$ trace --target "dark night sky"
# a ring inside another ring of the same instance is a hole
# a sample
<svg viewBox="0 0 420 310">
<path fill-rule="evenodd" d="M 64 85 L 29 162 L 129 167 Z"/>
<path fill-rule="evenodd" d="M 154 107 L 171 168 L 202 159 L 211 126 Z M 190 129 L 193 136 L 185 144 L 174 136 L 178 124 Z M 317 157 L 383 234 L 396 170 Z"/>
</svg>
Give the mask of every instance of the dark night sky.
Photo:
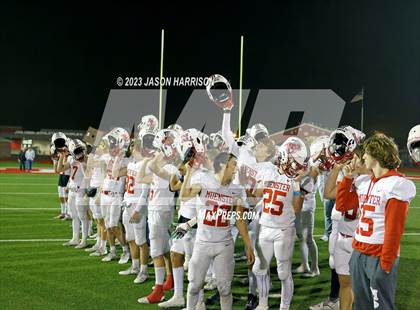
<svg viewBox="0 0 420 310">
<path fill-rule="evenodd" d="M 400 143 L 405 140 L 409 129 L 420 121 L 420 1 L 408 1 L 395 1 L 389 5 L 383 1 L 280 1 L 274 5 L 264 5 L 259 0 L 258 5 L 214 6 L 194 10 L 177 7 L 166 8 L 147 5 L 114 6 L 106 4 L 93 7 L 2 4 L 0 10 L 0 87 L 2 95 L 0 125 L 18 125 L 27 128 L 86 128 L 99 123 L 110 89 L 115 87 L 115 79 L 119 76 L 159 76 L 160 29 L 165 28 L 165 76 L 208 76 L 217 72 L 229 77 L 235 89 L 239 85 L 239 36 L 245 35 L 244 88 L 250 88 L 255 99 L 257 89 L 332 89 L 347 102 L 364 85 L 366 90 L 365 125 L 367 131 L 381 130 L 395 137 Z M 180 110 L 192 89 L 179 89 L 169 91 L 167 114 Z M 348 104 L 340 123 L 360 126 L 360 105 Z"/>
</svg>

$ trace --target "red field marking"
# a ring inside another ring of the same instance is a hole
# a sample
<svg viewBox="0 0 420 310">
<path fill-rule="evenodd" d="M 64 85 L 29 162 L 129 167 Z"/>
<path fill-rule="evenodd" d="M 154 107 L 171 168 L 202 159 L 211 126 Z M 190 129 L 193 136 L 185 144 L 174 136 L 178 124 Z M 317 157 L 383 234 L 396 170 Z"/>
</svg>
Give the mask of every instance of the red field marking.
<svg viewBox="0 0 420 310">
<path fill-rule="evenodd" d="M 22 171 L 18 168 L 2 167 L 0 167 L 0 174 L 53 174 L 55 173 L 53 169 L 43 168 L 33 168 L 31 173 L 30 171 L 30 173 Z"/>
</svg>

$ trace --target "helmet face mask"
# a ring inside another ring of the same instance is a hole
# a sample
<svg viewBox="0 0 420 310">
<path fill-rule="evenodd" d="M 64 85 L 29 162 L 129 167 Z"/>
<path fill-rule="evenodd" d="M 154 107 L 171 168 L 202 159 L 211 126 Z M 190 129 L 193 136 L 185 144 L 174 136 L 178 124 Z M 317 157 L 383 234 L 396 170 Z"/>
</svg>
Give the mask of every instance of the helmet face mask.
<svg viewBox="0 0 420 310">
<path fill-rule="evenodd" d="M 69 144 L 69 151 L 71 155 L 75 160 L 79 161 L 83 161 L 86 157 L 86 146 L 83 142 L 78 139 L 74 139 L 76 140 L 71 140 Z"/>
<path fill-rule="evenodd" d="M 179 139 L 178 135 L 175 131 L 166 129 L 163 129 L 158 132 L 153 142 L 153 146 L 156 148 L 161 150 L 164 156 L 167 160 L 174 160 L 179 156 L 179 152 L 177 144 L 179 144 Z"/>
<path fill-rule="evenodd" d="M 327 149 L 329 142 L 329 137 L 327 136 L 320 136 L 314 140 L 312 143 L 310 147 L 311 159 L 313 163 L 313 165 L 317 167 L 322 171 L 328 171 L 332 169 L 334 165 L 334 161 L 327 154 Z"/>
<path fill-rule="evenodd" d="M 407 148 L 410 156 L 414 162 L 418 165 L 420 165 L 420 125 L 416 125 L 410 130 L 407 141 Z"/>
<path fill-rule="evenodd" d="M 353 153 L 357 146 L 361 143 L 365 136 L 365 134 L 355 129 L 350 126 L 345 126 L 339 128 L 331 133 L 329 140 L 329 144 L 327 149 L 328 153 L 327 154 L 334 162 L 338 163 L 342 163 L 347 161 L 353 158 Z"/>
<path fill-rule="evenodd" d="M 182 156 L 184 165 L 188 162 L 190 166 L 194 167 L 198 167 L 205 162 L 205 151 L 206 149 L 201 137 L 200 133 L 195 129 L 188 129 L 183 132 L 180 138 L 179 148 L 179 152 Z"/>
<path fill-rule="evenodd" d="M 219 74 L 215 74 L 210 77 L 209 82 L 206 87 L 207 94 L 210 100 L 216 104 L 220 108 L 231 110 L 233 107 L 232 93 L 232 89 L 230 84 L 226 78 Z"/>
<path fill-rule="evenodd" d="M 277 150 L 276 155 L 278 164 L 282 171 L 287 177 L 291 178 L 295 178 L 299 172 L 306 170 L 308 166 L 309 157 L 309 153 L 307 148 L 303 141 L 296 137 L 289 137 Z"/>
</svg>

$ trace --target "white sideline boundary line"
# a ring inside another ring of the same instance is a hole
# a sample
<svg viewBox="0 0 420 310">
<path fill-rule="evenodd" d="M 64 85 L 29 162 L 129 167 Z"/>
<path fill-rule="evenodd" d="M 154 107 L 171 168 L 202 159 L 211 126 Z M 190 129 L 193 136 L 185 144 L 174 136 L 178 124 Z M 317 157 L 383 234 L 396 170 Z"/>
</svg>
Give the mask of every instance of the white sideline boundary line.
<svg viewBox="0 0 420 310">
<path fill-rule="evenodd" d="M 0 185 L 12 185 L 14 186 L 19 185 L 23 185 L 40 186 L 48 186 L 57 185 L 58 187 L 58 183 L 35 183 L 13 182 L 0 182 Z"/>
<path fill-rule="evenodd" d="M 32 192 L 34 193 L 26 192 L 0 192 L 0 195 L 57 195 L 58 197 L 58 193 L 57 192 L 51 193 L 45 192 L 47 193 L 42 193 Z"/>
<path fill-rule="evenodd" d="M 52 210 L 56 211 L 61 209 L 59 208 L 0 208 L 0 210 L 17 210 L 21 211 L 28 210 Z"/>
</svg>

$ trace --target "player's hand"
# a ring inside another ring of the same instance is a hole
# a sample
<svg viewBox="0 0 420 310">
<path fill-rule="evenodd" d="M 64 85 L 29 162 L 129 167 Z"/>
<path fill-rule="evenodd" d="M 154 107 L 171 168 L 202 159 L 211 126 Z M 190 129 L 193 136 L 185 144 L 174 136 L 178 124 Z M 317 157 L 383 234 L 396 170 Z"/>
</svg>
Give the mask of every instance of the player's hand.
<svg viewBox="0 0 420 310">
<path fill-rule="evenodd" d="M 187 172 L 187 170 L 186 166 L 188 166 L 187 164 L 183 165 L 185 164 L 180 164 L 182 165 L 179 165 L 178 169 L 181 175 L 185 176 Z"/>
<path fill-rule="evenodd" d="M 357 175 L 356 168 L 356 163 L 357 159 L 355 156 L 351 161 L 350 163 L 346 164 L 343 168 L 343 173 L 346 178 L 352 179 Z"/>
<path fill-rule="evenodd" d="M 252 248 L 250 247 L 246 249 L 247 261 L 248 265 L 251 266 L 254 264 L 255 260 L 254 252 Z"/>
<path fill-rule="evenodd" d="M 306 170 L 302 169 L 303 170 L 300 170 L 297 174 L 294 179 L 295 182 L 300 182 L 306 175 Z"/>
<path fill-rule="evenodd" d="M 188 223 L 182 223 L 178 225 L 177 226 L 175 230 L 172 235 L 173 238 L 176 239 L 180 239 L 184 237 L 185 235 L 191 228 Z"/>
<path fill-rule="evenodd" d="M 130 219 L 129 220 L 130 223 L 136 223 L 140 222 L 140 213 L 138 211 L 134 211 Z"/>
</svg>

